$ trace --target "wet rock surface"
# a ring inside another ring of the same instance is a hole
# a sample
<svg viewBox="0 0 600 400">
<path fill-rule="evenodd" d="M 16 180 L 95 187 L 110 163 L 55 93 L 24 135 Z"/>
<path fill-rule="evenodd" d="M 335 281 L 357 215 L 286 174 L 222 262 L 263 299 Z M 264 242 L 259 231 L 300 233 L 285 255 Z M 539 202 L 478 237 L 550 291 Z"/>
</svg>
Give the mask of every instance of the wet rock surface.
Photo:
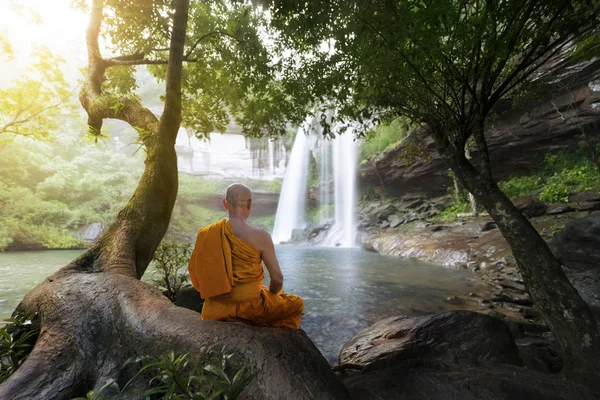
<svg viewBox="0 0 600 400">
<path fill-rule="evenodd" d="M 339 362 L 363 366 L 360 371 L 344 375 L 343 381 L 353 399 L 551 399 L 596 399 L 599 393 L 589 388 L 566 381 L 553 373 L 560 371 L 562 364 L 554 345 L 543 339 L 530 337 L 532 331 L 545 331 L 543 326 L 530 325 L 462 311 L 419 317 L 393 317 L 378 322 L 355 336 L 343 347 Z M 524 362 L 527 367 L 520 367 Z"/>
<path fill-rule="evenodd" d="M 466 366 L 446 363 L 435 360 L 407 360 L 392 366 L 377 370 L 368 370 L 345 377 L 343 381 L 353 400 L 428 400 L 432 399 L 455 400 L 497 400 L 516 399 L 539 400 L 569 399 L 588 400 L 599 399 L 600 393 L 589 388 L 563 380 L 555 375 L 545 374 L 511 365 L 486 363 L 475 366 Z"/>
<path fill-rule="evenodd" d="M 499 319 L 469 311 L 453 311 L 444 313 L 422 316 L 404 316 L 392 317 L 379 321 L 356 335 L 343 346 L 340 355 L 340 364 L 358 364 L 364 366 L 390 365 L 400 360 L 434 358 L 448 363 L 468 365 L 482 361 L 521 365 L 518 349 L 508 326 Z"/>
<path fill-rule="evenodd" d="M 568 222 L 556 235 L 550 243 L 550 247 L 558 259 L 563 263 L 565 272 L 569 279 L 585 301 L 596 309 L 600 311 L 600 214 Z"/>
</svg>

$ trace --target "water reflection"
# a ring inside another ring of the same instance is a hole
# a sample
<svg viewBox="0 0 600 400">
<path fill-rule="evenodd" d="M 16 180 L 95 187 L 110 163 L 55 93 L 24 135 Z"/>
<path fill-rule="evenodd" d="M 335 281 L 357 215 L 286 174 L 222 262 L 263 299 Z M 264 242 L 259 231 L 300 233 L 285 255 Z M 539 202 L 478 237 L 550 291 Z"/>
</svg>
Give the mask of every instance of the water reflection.
<svg viewBox="0 0 600 400">
<path fill-rule="evenodd" d="M 463 270 L 453 270 L 438 266 L 394 257 L 387 257 L 355 249 L 341 249 L 322 247 L 303 247 L 277 246 L 277 252 L 285 279 L 284 287 L 286 291 L 302 296 L 305 301 L 305 310 L 302 323 L 302 327 L 330 362 L 335 364 L 342 344 L 360 330 L 385 317 L 400 315 L 419 315 L 447 310 L 445 298 L 458 293 L 466 293 L 480 289 L 472 280 L 473 275 Z"/>
</svg>

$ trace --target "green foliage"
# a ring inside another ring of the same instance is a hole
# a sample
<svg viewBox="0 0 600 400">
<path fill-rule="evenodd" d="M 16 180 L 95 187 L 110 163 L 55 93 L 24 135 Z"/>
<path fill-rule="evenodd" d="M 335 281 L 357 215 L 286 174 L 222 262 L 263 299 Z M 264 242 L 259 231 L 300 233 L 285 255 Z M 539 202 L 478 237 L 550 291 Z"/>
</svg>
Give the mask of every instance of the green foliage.
<svg viewBox="0 0 600 400">
<path fill-rule="evenodd" d="M 456 219 L 458 214 L 471 212 L 471 207 L 468 201 L 462 199 L 458 202 L 455 201 L 451 206 L 446 208 L 439 213 L 439 218 L 444 221 L 452 221 Z"/>
<path fill-rule="evenodd" d="M 137 371 L 133 377 L 121 388 L 116 380 L 109 380 L 96 394 L 92 391 L 88 392 L 85 398 L 78 398 L 72 400 L 88 400 L 114 397 L 119 398 L 129 395 L 134 386 L 139 388 L 140 382 L 147 388 L 137 392 L 133 395 L 150 399 L 162 399 L 181 400 L 185 399 L 198 400 L 216 399 L 221 400 L 234 400 L 240 395 L 253 379 L 253 375 L 249 374 L 245 366 L 237 370 L 227 367 L 227 362 L 234 355 L 230 354 L 222 354 L 219 360 L 213 351 L 204 349 L 202 356 L 210 361 L 198 365 L 192 362 L 188 354 L 178 355 L 171 351 L 164 355 L 152 357 L 144 356 L 133 358 L 127 361 L 123 368 L 134 365 Z"/>
<path fill-rule="evenodd" d="M 499 186 L 504 193 L 510 198 L 515 198 L 529 195 L 533 193 L 536 193 L 543 184 L 544 180 L 540 176 L 536 175 L 527 175 L 525 176 L 514 177 L 506 181 L 499 182 Z"/>
<path fill-rule="evenodd" d="M 31 64 L 24 75 L 14 81 L 10 87 L 0 90 L 0 145 L 12 140 L 17 136 L 25 136 L 40 139 L 48 139 L 52 130 L 58 128 L 58 116 L 72 109 L 68 103 L 70 94 L 69 86 L 64 78 L 60 67 L 63 60 L 51 53 L 49 49 L 41 47 L 33 55 L 35 62 Z M 4 47 L 5 51 L 10 50 L 5 40 L 0 39 L 0 47 Z"/>
<path fill-rule="evenodd" d="M 54 133 L 59 141 L 48 143 L 42 143 L 29 138 L 19 137 L 0 148 L 0 234 L 0 250 L 11 244 L 27 243 L 29 248 L 80 248 L 88 245 L 74 237 L 74 232 L 81 227 L 96 222 L 108 224 L 131 195 L 141 173 L 141 158 L 126 152 L 86 145 L 80 138 L 81 126 L 62 120 L 61 125 L 65 128 Z"/>
<path fill-rule="evenodd" d="M 14 373 L 25 360 L 31 351 L 36 341 L 40 331 L 32 325 L 32 320 L 36 314 L 26 314 L 24 315 L 17 315 L 13 318 L 4 321 L 10 322 L 0 329 L 0 384 Z"/>
<path fill-rule="evenodd" d="M 561 202 L 565 203 L 569 201 L 569 196 L 574 193 L 590 191 L 600 191 L 600 172 L 581 150 L 576 151 L 572 150 L 553 154 L 546 154 L 543 160 L 539 163 L 540 167 L 535 170 L 529 175 L 514 177 L 499 183 L 499 186 L 508 197 L 514 198 L 532 195 L 539 195 L 540 200 L 548 203 Z"/>
<path fill-rule="evenodd" d="M 180 244 L 174 241 L 167 241 L 163 240 L 154 254 L 153 261 L 153 268 L 154 278 L 151 283 L 156 287 L 162 290 L 171 301 L 175 303 L 177 294 L 181 288 L 189 279 L 187 272 L 187 265 L 189 261 L 192 247 L 190 243 Z"/>
<path fill-rule="evenodd" d="M 361 145 L 359 158 L 361 161 L 377 155 L 386 150 L 393 147 L 405 138 L 411 130 L 412 126 L 406 118 L 401 117 L 393 119 L 390 123 L 382 123 L 367 133 Z"/>
</svg>

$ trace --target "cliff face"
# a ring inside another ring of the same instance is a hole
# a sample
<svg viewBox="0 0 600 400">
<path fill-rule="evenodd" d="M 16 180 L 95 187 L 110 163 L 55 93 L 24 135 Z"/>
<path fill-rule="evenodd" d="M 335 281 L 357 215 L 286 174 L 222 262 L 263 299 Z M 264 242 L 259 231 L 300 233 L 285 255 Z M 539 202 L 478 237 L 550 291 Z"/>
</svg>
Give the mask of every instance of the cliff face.
<svg viewBox="0 0 600 400">
<path fill-rule="evenodd" d="M 500 102 L 495 109 L 496 117 L 489 118 L 496 121 L 488 126 L 486 132 L 494 177 L 499 180 L 531 170 L 539 160 L 539 156 L 549 151 L 567 148 L 581 142 L 583 133 L 595 137 L 597 142 L 600 137 L 600 59 L 575 65 L 564 63 L 553 68 L 552 78 L 543 85 L 537 85 L 535 98 L 523 106 L 513 106 L 510 99 Z M 361 188 L 396 197 L 429 197 L 445 193 L 452 181 L 432 142 L 417 128 L 406 140 L 394 148 L 362 163 L 359 168 L 359 180 Z M 411 164 L 407 162 L 405 154 L 410 153 L 416 146 L 422 148 L 419 159 Z M 471 153 L 476 163 L 477 152 Z"/>
</svg>

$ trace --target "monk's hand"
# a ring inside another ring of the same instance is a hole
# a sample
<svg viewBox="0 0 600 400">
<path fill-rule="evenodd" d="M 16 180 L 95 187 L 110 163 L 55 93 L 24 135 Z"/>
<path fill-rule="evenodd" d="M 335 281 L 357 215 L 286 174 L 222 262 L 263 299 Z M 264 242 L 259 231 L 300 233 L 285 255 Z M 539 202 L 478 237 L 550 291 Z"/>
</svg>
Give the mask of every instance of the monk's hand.
<svg viewBox="0 0 600 400">
<path fill-rule="evenodd" d="M 279 293 L 282 289 L 283 283 L 283 279 L 271 279 L 269 289 L 269 291 L 275 294 Z"/>
</svg>

